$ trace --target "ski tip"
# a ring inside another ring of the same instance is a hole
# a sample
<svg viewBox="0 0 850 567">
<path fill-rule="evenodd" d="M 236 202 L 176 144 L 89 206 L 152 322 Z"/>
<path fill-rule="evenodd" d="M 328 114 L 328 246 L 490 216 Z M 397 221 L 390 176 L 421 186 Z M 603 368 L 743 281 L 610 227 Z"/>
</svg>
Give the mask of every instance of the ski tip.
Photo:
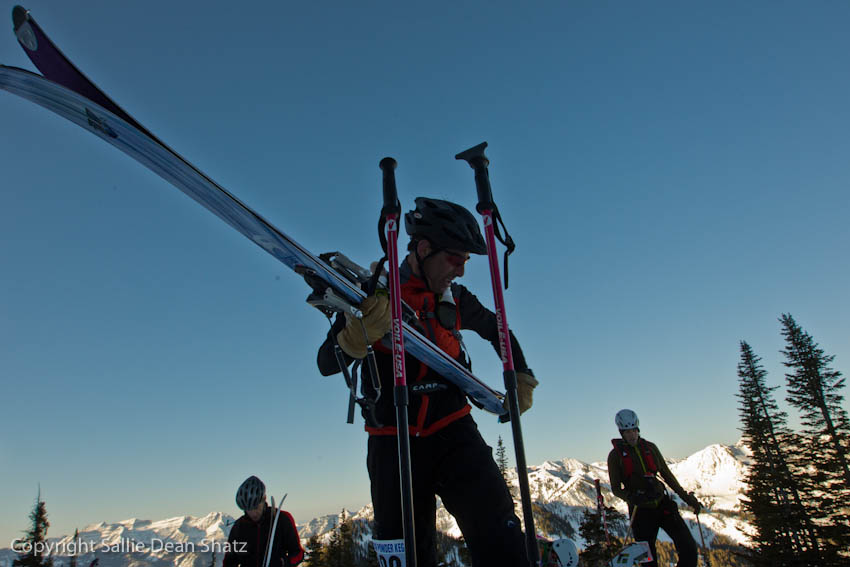
<svg viewBox="0 0 850 567">
<path fill-rule="evenodd" d="M 20 5 L 15 5 L 12 10 L 12 17 L 14 29 L 16 32 L 20 27 L 28 18 L 28 10 Z"/>
<path fill-rule="evenodd" d="M 24 48 L 30 51 L 36 51 L 38 47 L 38 41 L 30 23 L 29 11 L 20 5 L 16 5 L 13 9 L 12 14 L 14 30 L 18 40 Z"/>
</svg>

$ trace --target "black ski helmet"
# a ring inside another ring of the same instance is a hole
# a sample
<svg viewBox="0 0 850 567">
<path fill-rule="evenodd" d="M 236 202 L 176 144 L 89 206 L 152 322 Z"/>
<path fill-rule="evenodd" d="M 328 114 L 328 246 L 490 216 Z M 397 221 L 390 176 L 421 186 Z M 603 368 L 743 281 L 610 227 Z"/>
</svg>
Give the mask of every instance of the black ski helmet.
<svg viewBox="0 0 850 567">
<path fill-rule="evenodd" d="M 437 250 L 453 249 L 481 255 L 487 254 L 486 244 L 480 230 L 478 223 L 473 215 L 465 208 L 452 202 L 424 197 L 415 198 L 416 209 L 406 213 L 404 218 L 406 231 L 414 240 L 427 239 Z"/>
<path fill-rule="evenodd" d="M 255 476 L 249 476 L 240 486 L 236 495 L 236 502 L 239 508 L 245 511 L 252 510 L 265 500 L 265 486 L 263 482 Z"/>
</svg>

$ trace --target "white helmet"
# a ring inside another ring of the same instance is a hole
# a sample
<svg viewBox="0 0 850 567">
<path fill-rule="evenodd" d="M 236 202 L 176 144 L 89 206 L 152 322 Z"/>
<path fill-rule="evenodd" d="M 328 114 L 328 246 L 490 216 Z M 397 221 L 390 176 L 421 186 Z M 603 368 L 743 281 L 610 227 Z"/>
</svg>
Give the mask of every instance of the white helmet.
<svg viewBox="0 0 850 567">
<path fill-rule="evenodd" d="M 561 567 L 577 567 L 579 563 L 579 558 L 576 545 L 571 539 L 564 538 L 552 542 L 552 548 L 558 557 Z"/>
<path fill-rule="evenodd" d="M 638 429 L 639 427 L 639 421 L 638 417 L 634 411 L 629 409 L 622 409 L 615 415 L 615 424 L 619 430 Z"/>
</svg>

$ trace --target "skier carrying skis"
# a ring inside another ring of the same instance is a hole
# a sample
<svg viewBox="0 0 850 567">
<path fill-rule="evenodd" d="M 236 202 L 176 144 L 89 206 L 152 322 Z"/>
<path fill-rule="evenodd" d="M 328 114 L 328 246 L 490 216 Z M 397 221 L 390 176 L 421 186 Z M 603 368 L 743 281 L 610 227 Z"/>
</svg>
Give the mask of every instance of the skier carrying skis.
<svg viewBox="0 0 850 567">
<path fill-rule="evenodd" d="M 690 531 L 679 513 L 677 504 L 669 495 L 663 483 L 658 479 L 659 475 L 674 492 L 698 514 L 702 507 L 693 494 L 685 491 L 669 469 L 657 446 L 653 443 L 640 437 L 638 417 L 633 410 L 623 409 L 616 414 L 615 421 L 622 438 L 612 440 L 613 448 L 607 457 L 610 485 L 614 494 L 628 503 L 635 541 L 648 541 L 654 561 L 646 563 L 649 567 L 657 567 L 655 544 L 659 528 L 663 529 L 673 541 L 679 557 L 677 567 L 696 567 L 698 554 L 695 541 Z"/>
<path fill-rule="evenodd" d="M 456 518 L 476 567 L 528 567 L 524 538 L 509 490 L 470 413 L 471 409 L 462 390 L 408 354 L 405 361 L 411 391 L 408 430 L 410 444 L 417 567 L 436 567 L 436 495 L 440 496 L 447 510 Z M 481 305 L 475 295 L 453 280 L 463 276 L 469 254 L 486 254 L 486 246 L 475 218 L 466 208 L 447 201 L 420 197 L 415 200 L 416 209 L 405 214 L 405 228 L 411 239 L 406 257 L 400 266 L 401 299 L 417 312 L 423 335 L 467 368 L 471 368 L 459 330 L 472 329 L 499 349 L 496 315 Z M 377 401 L 374 415 L 364 410 L 365 428 L 369 435 L 367 460 L 375 518 L 375 543 L 401 541 L 403 534 L 397 435 L 393 398 L 393 369 L 391 351 L 379 341 L 390 330 L 391 316 L 386 296 L 372 295 L 362 302 L 363 327 L 357 319 L 338 317 L 318 353 L 318 367 L 325 377 L 340 371 L 333 351 L 335 338 L 350 361 L 363 358 L 367 353 L 363 325 L 376 353 L 382 393 Z M 518 381 L 518 395 L 521 412 L 531 408 L 533 388 L 538 385 L 513 334 L 511 340 Z M 363 378 L 364 394 L 375 397 L 370 379 Z"/>
<path fill-rule="evenodd" d="M 276 510 L 266 504 L 265 484 L 255 476 L 250 476 L 240 486 L 236 495 L 236 503 L 245 513 L 232 525 L 228 540 L 228 546 L 223 561 L 223 567 L 264 567 L 263 561 L 268 549 L 272 553 L 268 565 L 272 567 L 288 567 L 297 565 L 304 559 L 304 551 L 301 545 L 293 517 L 287 512 L 281 509 L 275 531 L 274 542 L 269 546 L 269 538 Z"/>
</svg>

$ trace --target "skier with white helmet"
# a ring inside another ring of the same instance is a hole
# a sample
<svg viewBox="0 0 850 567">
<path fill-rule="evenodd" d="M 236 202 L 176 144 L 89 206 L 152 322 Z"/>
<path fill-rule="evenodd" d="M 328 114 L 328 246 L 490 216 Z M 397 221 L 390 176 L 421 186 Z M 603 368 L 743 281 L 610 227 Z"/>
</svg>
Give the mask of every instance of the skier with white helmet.
<svg viewBox="0 0 850 567">
<path fill-rule="evenodd" d="M 240 486 L 236 495 L 236 503 L 245 513 L 232 526 L 229 534 L 227 550 L 223 560 L 222 567 L 262 567 L 276 510 L 267 505 L 265 485 L 257 476 L 250 476 Z M 269 565 L 275 567 L 291 567 L 299 564 L 304 559 L 304 551 L 301 546 L 294 519 L 289 512 L 281 510 L 276 527 L 274 541 L 271 546 L 271 558 Z"/>
<path fill-rule="evenodd" d="M 702 507 L 693 494 L 685 491 L 673 475 L 656 445 L 640 436 L 639 419 L 635 412 L 629 409 L 622 409 L 615 415 L 615 423 L 622 438 L 612 440 L 613 448 L 608 456 L 608 466 L 610 485 L 614 494 L 627 502 L 632 520 L 632 529 L 635 540 L 649 542 L 654 561 L 644 564 L 650 567 L 657 567 L 655 544 L 659 528 L 664 530 L 673 541 L 679 557 L 678 567 L 697 567 L 697 548 L 693 536 L 679 513 L 677 504 L 669 495 L 664 483 L 698 514 Z"/>
</svg>

